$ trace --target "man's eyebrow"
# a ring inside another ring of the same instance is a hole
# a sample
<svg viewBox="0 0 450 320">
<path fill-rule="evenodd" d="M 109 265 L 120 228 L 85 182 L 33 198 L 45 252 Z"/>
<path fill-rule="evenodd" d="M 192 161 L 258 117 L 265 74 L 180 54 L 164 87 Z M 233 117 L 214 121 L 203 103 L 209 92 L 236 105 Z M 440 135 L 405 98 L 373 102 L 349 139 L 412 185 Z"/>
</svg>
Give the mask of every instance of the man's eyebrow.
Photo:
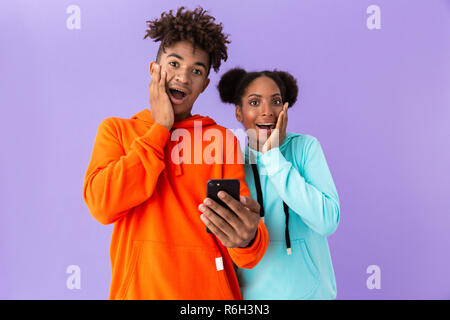
<svg viewBox="0 0 450 320">
<path fill-rule="evenodd" d="M 206 71 L 207 69 L 207 68 L 205 64 L 201 62 L 196 62 L 193 64 L 200 66 L 202 66 Z"/>
<path fill-rule="evenodd" d="M 167 56 L 168 57 L 174 57 L 180 60 L 185 60 L 181 56 L 175 53 L 172 53 Z M 207 69 L 206 65 L 202 62 L 195 62 L 194 65 L 202 66 L 206 71 Z"/>
<path fill-rule="evenodd" d="M 174 57 L 180 60 L 184 60 L 182 57 L 175 53 L 172 53 L 167 56 L 169 57 Z"/>
</svg>

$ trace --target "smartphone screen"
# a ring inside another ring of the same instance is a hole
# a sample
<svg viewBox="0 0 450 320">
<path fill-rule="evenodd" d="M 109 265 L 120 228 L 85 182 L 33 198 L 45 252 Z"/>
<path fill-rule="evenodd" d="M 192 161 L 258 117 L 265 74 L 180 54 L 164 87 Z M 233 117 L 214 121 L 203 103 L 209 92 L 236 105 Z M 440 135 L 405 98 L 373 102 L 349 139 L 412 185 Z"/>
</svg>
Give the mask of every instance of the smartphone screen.
<svg viewBox="0 0 450 320">
<path fill-rule="evenodd" d="M 212 199 L 220 205 L 228 209 L 230 208 L 223 202 L 221 200 L 217 195 L 219 191 L 225 191 L 231 196 L 238 201 L 240 201 L 240 180 L 236 179 L 212 179 L 207 181 L 207 197 Z M 211 233 L 211 231 L 207 228 L 207 232 Z"/>
</svg>

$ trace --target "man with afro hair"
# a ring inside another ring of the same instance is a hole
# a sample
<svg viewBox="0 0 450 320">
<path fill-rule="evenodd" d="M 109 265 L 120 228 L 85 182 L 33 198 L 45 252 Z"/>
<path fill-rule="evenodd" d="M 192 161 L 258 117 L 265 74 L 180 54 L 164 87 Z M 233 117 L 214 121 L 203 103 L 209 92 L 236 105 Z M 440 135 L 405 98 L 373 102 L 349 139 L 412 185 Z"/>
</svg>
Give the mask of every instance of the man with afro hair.
<svg viewBox="0 0 450 320">
<path fill-rule="evenodd" d="M 110 250 L 112 276 L 109 299 L 242 299 L 234 268 L 253 268 L 261 259 L 268 247 L 268 232 L 259 217 L 259 204 L 251 198 L 246 184 L 242 156 L 238 141 L 230 131 L 216 124 L 213 119 L 190 113 L 198 96 L 208 87 L 211 66 L 217 73 L 222 60 L 227 60 L 227 36 L 223 34 L 221 25 L 201 7 L 191 11 L 182 7 L 175 11 L 164 12 L 158 19 L 147 21 L 148 29 L 144 37 L 161 43 L 155 60 L 150 63 L 149 109 L 145 109 L 128 119 L 112 117 L 105 119 L 99 126 L 90 162 L 84 179 L 83 196 L 93 217 L 103 224 L 114 224 Z M 240 179 L 240 202 L 225 193 L 222 199 L 230 209 L 218 206 L 212 199 L 205 199 L 208 179 Z M 215 161 L 206 161 L 205 156 L 210 151 Z M 214 152 L 204 141 L 212 141 Z"/>
</svg>

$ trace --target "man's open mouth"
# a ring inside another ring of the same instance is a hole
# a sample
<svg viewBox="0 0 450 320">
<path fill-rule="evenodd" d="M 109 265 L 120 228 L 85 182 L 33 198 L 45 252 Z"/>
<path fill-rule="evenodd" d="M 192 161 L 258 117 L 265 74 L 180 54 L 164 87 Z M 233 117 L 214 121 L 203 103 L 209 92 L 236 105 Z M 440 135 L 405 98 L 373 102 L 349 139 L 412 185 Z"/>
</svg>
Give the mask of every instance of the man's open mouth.
<svg viewBox="0 0 450 320">
<path fill-rule="evenodd" d="M 177 100 L 181 101 L 185 98 L 188 93 L 187 90 L 180 88 L 169 88 L 169 90 L 168 90 L 171 96 Z"/>
</svg>

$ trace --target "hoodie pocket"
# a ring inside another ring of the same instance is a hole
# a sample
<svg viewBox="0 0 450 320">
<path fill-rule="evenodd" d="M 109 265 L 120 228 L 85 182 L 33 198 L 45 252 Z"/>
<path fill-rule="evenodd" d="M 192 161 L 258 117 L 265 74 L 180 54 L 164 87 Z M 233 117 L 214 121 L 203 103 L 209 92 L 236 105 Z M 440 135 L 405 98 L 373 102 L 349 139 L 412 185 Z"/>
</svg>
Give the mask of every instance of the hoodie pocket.
<svg viewBox="0 0 450 320">
<path fill-rule="evenodd" d="M 294 240 L 294 243 L 297 248 L 301 254 L 305 263 L 305 264 L 308 268 L 310 273 L 313 277 L 315 279 L 319 276 L 319 272 L 316 266 L 313 261 L 306 243 L 305 240 L 301 239 L 299 240 Z"/>
<path fill-rule="evenodd" d="M 239 279 L 244 299 L 264 299 L 273 300 L 284 299 L 288 300 L 301 299 L 307 299 L 314 293 L 318 286 L 319 282 L 319 272 L 310 255 L 306 242 L 302 239 L 292 240 L 292 255 L 287 255 L 285 241 L 272 241 L 269 246 L 263 258 L 257 266 L 253 269 L 248 270 L 242 269 L 239 270 Z"/>
<path fill-rule="evenodd" d="M 218 249 L 192 246 L 174 245 L 150 241 L 135 241 L 130 266 L 124 279 L 118 297 L 122 299 L 162 299 L 179 300 L 234 299 L 228 281 L 225 270 L 218 267 L 216 258 L 222 257 Z"/>
<path fill-rule="evenodd" d="M 141 246 L 139 245 L 133 244 L 131 252 L 131 256 L 128 265 L 126 266 L 125 273 L 123 278 L 122 283 L 118 291 L 117 292 L 117 298 L 120 299 L 124 299 L 131 281 L 137 268 L 136 267 L 137 262 L 138 262 L 141 251 Z"/>
</svg>

